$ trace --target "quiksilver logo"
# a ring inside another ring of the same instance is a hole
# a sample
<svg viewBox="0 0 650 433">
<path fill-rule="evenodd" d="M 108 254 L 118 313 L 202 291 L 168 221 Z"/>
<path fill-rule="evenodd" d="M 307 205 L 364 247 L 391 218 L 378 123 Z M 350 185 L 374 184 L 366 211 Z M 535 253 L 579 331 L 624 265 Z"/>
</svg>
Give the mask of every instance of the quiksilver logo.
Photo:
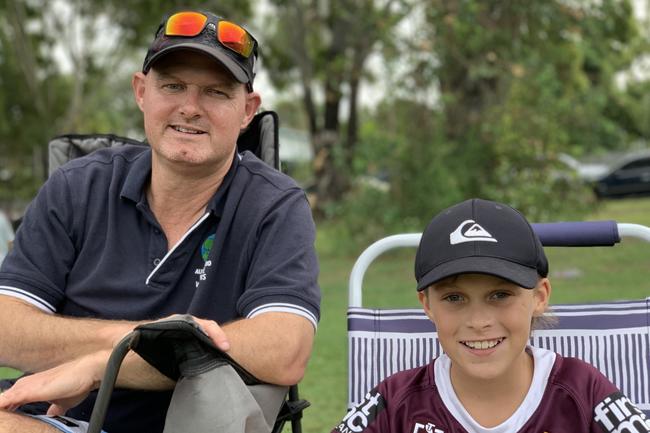
<svg viewBox="0 0 650 433">
<path fill-rule="evenodd" d="M 469 219 L 462 222 L 450 235 L 450 241 L 451 245 L 454 245 L 467 242 L 498 242 L 492 235 L 474 220 Z"/>
</svg>

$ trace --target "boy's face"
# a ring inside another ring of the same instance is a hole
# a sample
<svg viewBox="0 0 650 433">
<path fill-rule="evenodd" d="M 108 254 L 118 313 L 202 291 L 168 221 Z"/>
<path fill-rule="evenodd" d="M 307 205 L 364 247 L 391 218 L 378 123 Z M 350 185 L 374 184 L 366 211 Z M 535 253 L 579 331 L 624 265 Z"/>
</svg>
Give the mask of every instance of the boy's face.
<svg viewBox="0 0 650 433">
<path fill-rule="evenodd" d="M 525 350 L 531 330 L 531 323 L 533 316 L 541 315 L 546 309 L 551 288 L 547 278 L 540 279 L 536 289 L 524 289 L 510 282 L 497 277 L 480 274 L 465 274 L 440 281 L 418 294 L 426 313 L 436 326 L 440 343 L 452 362 L 452 382 L 460 380 L 466 383 L 490 382 L 501 378 L 518 377 L 531 363 Z"/>
</svg>

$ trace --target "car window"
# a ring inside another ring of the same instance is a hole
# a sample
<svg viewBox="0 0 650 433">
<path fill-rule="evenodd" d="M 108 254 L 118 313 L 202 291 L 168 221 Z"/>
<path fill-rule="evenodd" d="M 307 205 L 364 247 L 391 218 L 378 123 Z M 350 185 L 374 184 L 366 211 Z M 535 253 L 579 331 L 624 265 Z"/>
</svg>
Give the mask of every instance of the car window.
<svg viewBox="0 0 650 433">
<path fill-rule="evenodd" d="M 621 169 L 626 170 L 640 168 L 646 167 L 650 167 L 650 158 L 643 158 L 631 162 L 623 166 Z"/>
</svg>

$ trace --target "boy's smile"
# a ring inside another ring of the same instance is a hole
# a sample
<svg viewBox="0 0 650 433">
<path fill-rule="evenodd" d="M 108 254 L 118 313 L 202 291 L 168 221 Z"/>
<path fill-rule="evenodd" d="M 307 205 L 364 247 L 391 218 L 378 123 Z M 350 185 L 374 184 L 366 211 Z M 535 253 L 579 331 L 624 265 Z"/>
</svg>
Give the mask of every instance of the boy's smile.
<svg viewBox="0 0 650 433">
<path fill-rule="evenodd" d="M 487 340 L 467 341 L 462 341 L 460 342 L 470 349 L 477 351 L 477 354 L 483 355 L 486 353 L 480 353 L 489 351 L 493 349 L 505 339 L 505 336 L 500 338 Z"/>
</svg>

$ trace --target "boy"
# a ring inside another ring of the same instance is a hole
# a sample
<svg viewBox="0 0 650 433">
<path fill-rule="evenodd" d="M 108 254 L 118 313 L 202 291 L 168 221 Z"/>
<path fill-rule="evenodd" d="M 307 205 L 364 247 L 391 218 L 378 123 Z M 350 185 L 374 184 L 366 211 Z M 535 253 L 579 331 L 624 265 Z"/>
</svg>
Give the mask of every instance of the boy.
<svg viewBox="0 0 650 433">
<path fill-rule="evenodd" d="M 435 324 L 444 354 L 427 365 L 398 373 L 386 379 L 368 393 L 364 402 L 349 412 L 333 433 L 364 432 L 403 433 L 513 433 L 650 432 L 650 421 L 596 369 L 587 363 L 528 345 L 532 325 L 546 310 L 551 292 L 547 260 L 540 242 L 527 220 L 516 210 L 503 204 L 478 199 L 472 199 L 448 208 L 433 218 L 423 235 L 416 255 L 415 268 L 418 296 L 428 317 Z"/>
</svg>

